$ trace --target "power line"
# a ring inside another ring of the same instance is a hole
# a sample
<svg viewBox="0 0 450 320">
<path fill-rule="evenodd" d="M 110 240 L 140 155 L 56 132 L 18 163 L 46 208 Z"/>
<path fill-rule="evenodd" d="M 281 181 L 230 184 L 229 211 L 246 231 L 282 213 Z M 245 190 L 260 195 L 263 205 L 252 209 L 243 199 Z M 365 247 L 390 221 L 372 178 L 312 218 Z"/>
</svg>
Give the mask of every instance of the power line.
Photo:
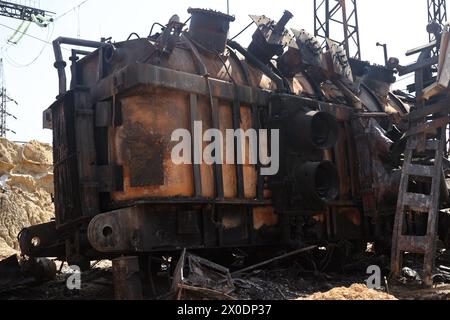
<svg viewBox="0 0 450 320">
<path fill-rule="evenodd" d="M 20 33 L 24 35 L 34 39 L 42 42 L 47 44 L 51 44 L 51 43 L 47 41 L 34 36 L 33 36 L 21 31 L 18 31 L 18 33 Z M 0 26 L 4 27 L 11 30 L 15 31 L 17 30 L 4 24 L 1 24 L 0 22 Z"/>
<path fill-rule="evenodd" d="M 53 45 L 52 44 L 50 41 L 41 39 L 37 37 L 24 32 L 19 31 L 19 33 L 22 33 L 24 35 L 41 42 L 49 45 Z M 17 30 L 4 24 L 1 24 L 0 22 L 0 26 L 15 31 Z M 70 51 L 69 49 L 63 48 L 65 50 Z"/>
<path fill-rule="evenodd" d="M 77 5 L 73 7 L 69 10 L 60 15 L 53 19 L 55 23 L 58 19 L 59 20 L 82 6 L 90 0 L 84 0 Z"/>
<path fill-rule="evenodd" d="M 41 57 L 48 45 L 48 43 L 45 43 L 41 49 L 36 57 L 28 63 L 24 64 L 16 61 L 9 55 L 8 50 L 12 46 L 8 46 L 5 51 L 6 57 L 7 62 L 16 68 L 23 68 L 31 66 L 33 64 Z M 51 38 L 54 32 L 54 25 L 52 25 L 52 30 L 49 29 L 47 35 L 47 40 L 48 42 Z"/>
<path fill-rule="evenodd" d="M 62 14 L 53 20 L 51 36 L 49 31 L 48 33 L 47 40 L 44 40 L 35 36 L 31 35 L 24 31 L 17 30 L 6 25 L 0 23 L 0 26 L 4 27 L 11 30 L 15 31 L 16 35 L 18 33 L 44 43 L 44 45 L 41 49 L 38 54 L 31 62 L 24 64 L 19 63 L 12 58 L 8 53 L 8 49 L 13 45 L 11 43 L 7 43 L 1 48 L 1 52 L 5 52 L 5 57 L 7 62 L 11 65 L 16 68 L 23 68 L 28 67 L 38 60 L 42 55 L 46 49 L 47 45 L 51 45 L 50 39 L 53 34 L 54 30 L 54 25 L 55 27 L 57 21 L 70 13 L 75 12 L 78 14 L 78 29 L 77 34 L 80 38 L 80 8 L 90 0 L 84 0 L 77 5 Z M 62 49 L 67 51 L 71 51 L 63 47 Z"/>
</svg>

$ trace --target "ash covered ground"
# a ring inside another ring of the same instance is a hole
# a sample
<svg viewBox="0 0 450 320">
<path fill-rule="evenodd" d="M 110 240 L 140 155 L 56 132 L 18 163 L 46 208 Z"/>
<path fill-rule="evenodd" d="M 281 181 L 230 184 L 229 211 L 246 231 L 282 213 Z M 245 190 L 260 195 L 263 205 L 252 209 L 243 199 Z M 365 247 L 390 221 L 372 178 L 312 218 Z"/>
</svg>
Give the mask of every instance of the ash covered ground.
<svg viewBox="0 0 450 320">
<path fill-rule="evenodd" d="M 383 284 L 379 290 L 371 290 L 364 284 L 368 276 L 363 270 L 367 263 L 381 261 L 384 257 L 369 257 L 369 260 L 361 261 L 359 267 L 353 266 L 350 270 L 335 272 L 307 271 L 299 261 L 292 260 L 281 263 L 275 263 L 263 269 L 258 269 L 232 278 L 235 290 L 229 294 L 230 298 L 238 300 L 450 300 L 450 285 L 444 282 L 437 282 L 434 288 L 425 288 L 406 272 L 401 282 Z M 111 262 L 105 260 L 94 264 L 91 270 L 81 273 L 81 290 L 69 290 L 66 285 L 69 278 L 73 275 L 72 271 L 65 263 L 55 281 L 40 284 L 20 286 L 11 291 L 0 293 L 0 300 L 114 300 L 113 277 L 112 273 Z M 152 295 L 148 289 L 144 299 L 169 300 L 171 296 L 160 292 L 158 295 Z M 190 295 L 187 293 L 183 296 L 183 300 L 214 300 L 214 297 Z M 161 274 L 161 282 L 170 281 L 168 274 Z M 411 258 L 409 264 L 413 266 L 416 258 Z M 61 263 L 57 261 L 57 266 L 61 268 Z M 419 277 L 419 272 L 415 276 Z"/>
</svg>

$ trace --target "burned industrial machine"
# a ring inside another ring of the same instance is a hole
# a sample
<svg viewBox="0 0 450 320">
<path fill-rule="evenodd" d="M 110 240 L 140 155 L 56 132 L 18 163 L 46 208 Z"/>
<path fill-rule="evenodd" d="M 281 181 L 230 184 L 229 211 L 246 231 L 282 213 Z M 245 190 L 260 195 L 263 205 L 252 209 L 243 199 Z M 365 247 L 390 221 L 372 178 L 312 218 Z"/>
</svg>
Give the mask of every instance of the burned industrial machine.
<svg viewBox="0 0 450 320">
<path fill-rule="evenodd" d="M 279 245 L 298 246 L 334 242 L 344 239 L 357 243 L 390 242 L 400 181 L 402 136 L 407 128 L 405 117 L 409 112 L 411 99 L 389 92 L 396 75 L 393 69 L 347 58 L 343 50 L 331 42 L 326 50 L 305 30 L 287 30 L 286 25 L 293 16 L 287 11 L 278 22 L 264 16 L 251 16 L 257 27 L 248 49 L 227 38 L 232 17 L 212 10 L 190 9 L 190 26 L 183 24 L 175 14 L 159 33 L 122 42 L 103 41 L 98 42 L 66 38 L 55 39 L 54 48 L 59 79 L 59 94 L 56 101 L 44 114 L 45 127 L 53 130 L 56 220 L 48 224 L 27 228 L 20 235 L 22 252 L 30 257 L 55 256 L 81 266 L 92 260 L 122 256 L 141 256 L 190 249 L 250 248 Z M 279 132 L 279 170 L 273 175 L 262 175 L 267 163 L 250 164 L 250 143 L 244 143 L 246 164 L 238 164 L 236 151 L 233 163 L 197 163 L 192 152 L 191 164 L 174 164 L 171 153 L 179 141 L 173 141 L 172 134 L 179 129 L 191 132 L 193 149 L 206 130 L 219 129 L 225 137 L 227 129 L 267 131 L 266 152 L 277 144 L 270 133 Z M 92 51 L 72 50 L 70 89 L 67 89 L 66 67 L 61 48 L 62 44 L 96 49 Z M 194 133 L 198 121 L 203 125 L 200 137 Z"/>
</svg>

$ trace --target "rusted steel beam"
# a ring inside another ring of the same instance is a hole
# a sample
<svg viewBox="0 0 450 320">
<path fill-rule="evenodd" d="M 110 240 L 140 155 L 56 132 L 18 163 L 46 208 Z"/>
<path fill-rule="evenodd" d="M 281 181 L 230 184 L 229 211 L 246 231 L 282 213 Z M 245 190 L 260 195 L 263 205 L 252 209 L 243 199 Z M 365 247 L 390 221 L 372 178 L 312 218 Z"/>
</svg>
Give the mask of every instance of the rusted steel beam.
<svg viewBox="0 0 450 320">
<path fill-rule="evenodd" d="M 92 90 L 93 101 L 101 101 L 111 98 L 114 94 L 112 88 L 121 91 L 125 91 L 143 85 L 155 87 L 159 87 L 181 91 L 204 96 L 208 96 L 209 92 L 207 84 L 204 77 L 197 75 L 146 64 L 141 64 L 137 63 L 128 66 L 116 73 L 101 80 Z M 273 93 L 263 90 L 241 85 L 236 86 L 232 83 L 220 80 L 210 78 L 209 80 L 213 97 L 223 101 L 233 102 L 236 98 L 237 93 L 240 102 L 244 105 L 248 105 L 267 106 Z M 302 106 L 316 108 L 334 114 L 339 121 L 347 121 L 354 112 L 352 108 L 346 106 L 324 102 L 298 96 L 286 95 L 291 99 L 298 101 Z M 277 94 L 277 96 L 283 97 L 283 94 Z"/>
<path fill-rule="evenodd" d="M 429 43 L 424 45 L 417 48 L 412 49 L 406 52 L 406 56 L 410 56 L 421 52 L 424 50 L 432 48 L 436 46 L 437 45 L 437 41 L 433 41 Z"/>
<path fill-rule="evenodd" d="M 133 64 L 102 80 L 93 88 L 94 99 L 98 101 L 104 100 L 112 97 L 113 93 L 111 88 L 115 87 L 119 91 L 123 91 L 134 88 L 140 85 L 159 87 L 187 92 L 204 96 L 209 96 L 209 89 L 204 77 L 197 75 L 173 70 L 146 64 L 138 64 Z M 267 105 L 271 94 L 270 92 L 240 85 L 235 88 L 234 84 L 225 81 L 214 79 L 209 79 L 211 90 L 213 97 L 222 100 L 232 102 L 236 97 L 236 90 L 241 103 L 250 105 L 255 103 L 258 105 Z"/>
<path fill-rule="evenodd" d="M 434 167 L 428 166 L 418 165 L 406 164 L 403 169 L 405 173 L 411 176 L 427 177 L 432 178 L 434 177 L 434 173 L 435 169 Z"/>
<path fill-rule="evenodd" d="M 427 237 L 407 236 L 403 236 L 399 238 L 399 240 L 398 247 L 400 251 L 422 254 L 429 250 L 427 250 Z M 434 251 L 433 254 L 434 256 Z"/>
<path fill-rule="evenodd" d="M 422 195 L 424 194 L 419 194 L 407 193 L 406 195 L 405 193 L 404 203 L 406 207 L 407 205 L 410 209 L 421 212 L 429 212 L 429 209 L 432 204 L 432 200 L 430 196 Z"/>
<path fill-rule="evenodd" d="M 354 118 L 389 118 L 390 116 L 390 115 L 386 113 L 376 112 L 365 112 L 363 113 L 356 113 L 354 116 Z"/>
<path fill-rule="evenodd" d="M 433 151 L 437 151 L 439 147 L 439 141 L 435 140 L 435 141 L 430 140 L 428 141 L 427 141 L 425 146 L 425 150 Z M 407 149 L 411 150 L 415 150 L 418 149 L 419 145 L 418 141 L 416 140 L 409 140 L 407 144 Z"/>
<path fill-rule="evenodd" d="M 195 164 L 195 157 L 193 151 L 192 155 L 193 170 L 194 180 L 194 188 L 196 197 L 201 197 L 203 193 L 201 167 L 199 164 Z M 190 122 L 191 132 L 194 132 L 195 122 L 199 120 L 198 113 L 198 96 L 195 94 L 190 94 L 190 103 L 189 107 L 190 111 Z M 196 149 L 196 144 L 193 140 L 191 146 L 194 151 Z"/>
<path fill-rule="evenodd" d="M 222 164 L 217 163 L 213 165 L 213 170 L 215 178 L 215 193 L 217 199 L 224 199 L 225 195 L 224 194 L 224 185 L 223 172 L 223 168 Z M 212 128 L 220 130 L 220 114 L 219 99 L 212 99 L 212 107 L 211 105 L 212 113 L 211 111 L 212 119 Z"/>
<path fill-rule="evenodd" d="M 142 285 L 140 277 L 139 258 L 137 257 L 123 257 L 112 260 L 112 266 L 114 282 L 114 291 L 116 300 L 143 300 L 143 292 Z"/>
<path fill-rule="evenodd" d="M 403 76 L 408 74 L 430 66 L 436 65 L 439 61 L 439 57 L 436 57 L 438 56 L 427 59 L 423 61 L 419 61 L 401 68 L 399 71 L 399 76 Z"/>
</svg>

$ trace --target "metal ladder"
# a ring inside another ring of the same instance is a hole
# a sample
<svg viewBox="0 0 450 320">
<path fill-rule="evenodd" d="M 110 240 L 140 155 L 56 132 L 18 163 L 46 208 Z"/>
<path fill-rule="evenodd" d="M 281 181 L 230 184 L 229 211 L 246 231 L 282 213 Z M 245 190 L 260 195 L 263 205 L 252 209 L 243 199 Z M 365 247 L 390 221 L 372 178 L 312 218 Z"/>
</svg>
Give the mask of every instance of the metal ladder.
<svg viewBox="0 0 450 320">
<path fill-rule="evenodd" d="M 408 140 L 406 149 L 394 227 L 392 249 L 391 271 L 393 277 L 399 277 L 403 264 L 403 255 L 405 252 L 424 254 L 424 283 L 428 286 L 432 285 L 432 280 L 436 247 L 439 212 L 440 190 L 443 176 L 442 165 L 447 139 L 446 128 L 449 121 L 449 109 L 450 103 L 446 99 L 425 108 L 422 103 L 418 103 L 418 108 L 410 114 L 410 129 L 408 133 Z M 412 214 L 428 214 L 427 232 L 425 236 L 409 235 L 404 235 L 405 227 L 405 220 L 408 212 Z M 410 181 L 411 177 L 426 180 L 427 188 L 430 194 L 409 192 Z M 434 154 L 428 163 L 413 164 L 415 152 Z M 431 116 L 432 120 L 426 121 Z"/>
</svg>

